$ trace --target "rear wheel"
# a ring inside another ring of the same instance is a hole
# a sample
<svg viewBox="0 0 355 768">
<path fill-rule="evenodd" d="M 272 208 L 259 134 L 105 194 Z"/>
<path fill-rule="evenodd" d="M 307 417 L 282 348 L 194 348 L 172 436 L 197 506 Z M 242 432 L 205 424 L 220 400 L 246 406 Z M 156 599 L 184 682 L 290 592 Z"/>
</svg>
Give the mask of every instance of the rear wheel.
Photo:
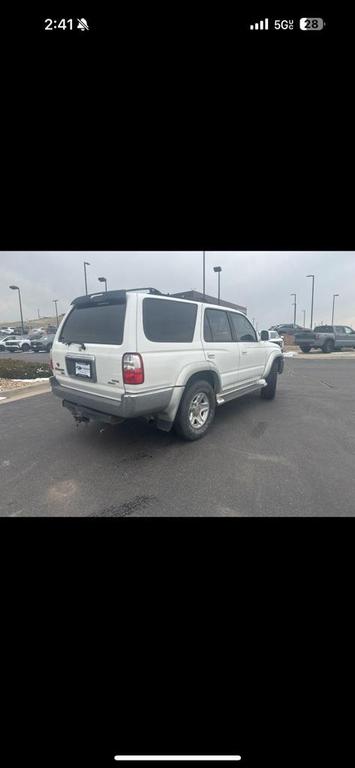
<svg viewBox="0 0 355 768">
<path fill-rule="evenodd" d="M 263 399 L 272 399 L 275 397 L 277 384 L 278 368 L 277 363 L 274 363 L 270 372 L 267 378 L 266 377 L 267 386 L 262 389 L 260 394 Z"/>
<path fill-rule="evenodd" d="M 192 441 L 202 438 L 208 430 L 214 418 L 216 405 L 214 390 L 209 382 L 201 379 L 194 382 L 186 388 L 181 401 L 175 421 L 174 426 L 177 433 L 186 440 Z"/>
<path fill-rule="evenodd" d="M 309 353 L 311 349 L 311 347 L 301 345 L 301 349 L 303 353 Z"/>
<path fill-rule="evenodd" d="M 22 351 L 24 352 L 28 352 L 30 349 L 30 345 L 29 345 L 26 343 L 22 345 Z"/>
<path fill-rule="evenodd" d="M 335 348 L 334 342 L 332 339 L 328 339 L 325 343 L 322 349 L 324 353 L 330 353 L 334 352 L 334 348 Z"/>
</svg>

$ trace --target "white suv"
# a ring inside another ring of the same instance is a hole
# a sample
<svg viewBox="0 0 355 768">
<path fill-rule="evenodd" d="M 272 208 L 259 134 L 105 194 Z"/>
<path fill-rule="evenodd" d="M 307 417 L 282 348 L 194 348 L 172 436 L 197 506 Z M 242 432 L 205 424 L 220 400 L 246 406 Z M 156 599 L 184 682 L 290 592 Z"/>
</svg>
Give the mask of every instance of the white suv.
<svg viewBox="0 0 355 768">
<path fill-rule="evenodd" d="M 51 353 L 52 376 L 51 381 L 52 391 L 73 414 L 77 422 L 95 420 L 113 423 L 140 416 L 156 420 L 158 428 L 168 432 L 173 425 L 185 439 L 194 440 L 205 435 L 214 418 L 216 406 L 256 390 L 267 400 L 275 396 L 278 374 L 282 373 L 284 363 L 281 351 L 274 343 L 259 341 L 255 330 L 245 315 L 229 308 L 166 296 L 153 288 L 111 291 L 79 297 L 73 301 L 56 334 Z"/>
</svg>

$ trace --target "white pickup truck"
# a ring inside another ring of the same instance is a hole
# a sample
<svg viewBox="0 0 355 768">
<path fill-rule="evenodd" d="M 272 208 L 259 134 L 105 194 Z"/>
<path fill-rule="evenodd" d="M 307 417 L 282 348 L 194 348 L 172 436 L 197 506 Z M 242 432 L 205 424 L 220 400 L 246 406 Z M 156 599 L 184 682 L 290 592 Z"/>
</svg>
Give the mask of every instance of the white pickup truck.
<svg viewBox="0 0 355 768">
<path fill-rule="evenodd" d="M 214 418 L 216 407 L 257 390 L 265 400 L 275 397 L 278 374 L 282 373 L 284 362 L 281 350 L 275 343 L 259 340 L 255 329 L 243 313 L 219 306 L 165 296 L 155 289 L 118 290 L 82 296 L 74 300 L 58 330 L 52 346 L 51 359 L 53 374 L 51 381 L 52 391 L 72 413 L 77 422 L 95 420 L 113 423 L 139 416 L 156 420 L 157 427 L 168 432 L 173 425 L 178 433 L 187 440 L 196 440 L 206 434 Z"/>
</svg>

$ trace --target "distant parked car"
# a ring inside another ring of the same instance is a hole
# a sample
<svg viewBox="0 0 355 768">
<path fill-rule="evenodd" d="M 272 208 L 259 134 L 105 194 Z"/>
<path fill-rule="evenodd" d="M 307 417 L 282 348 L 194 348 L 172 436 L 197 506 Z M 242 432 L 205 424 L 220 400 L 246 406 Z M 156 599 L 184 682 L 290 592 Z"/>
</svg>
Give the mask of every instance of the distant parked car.
<svg viewBox="0 0 355 768">
<path fill-rule="evenodd" d="M 265 331 L 261 331 L 260 338 L 264 341 L 269 341 L 278 345 L 283 352 L 284 350 L 284 340 L 279 334 L 276 330 L 263 330 Z"/>
<path fill-rule="evenodd" d="M 41 351 L 45 351 L 49 352 L 51 350 L 54 338 L 55 338 L 55 334 L 46 334 L 37 339 L 31 340 L 31 347 L 33 351 L 37 352 Z"/>
<path fill-rule="evenodd" d="M 0 333 L 0 352 L 2 352 L 6 351 L 5 342 L 9 340 L 14 338 L 15 334 L 14 333 L 8 334 Z"/>
<path fill-rule="evenodd" d="M 15 335 L 10 335 L 7 339 L 3 340 L 0 344 L 4 346 L 4 350 L 12 352 L 20 351 L 27 352 L 31 350 L 31 344 L 29 338 L 22 335 L 18 335 L 14 334 Z"/>
<path fill-rule="evenodd" d="M 294 335 L 296 331 L 297 332 L 302 331 L 305 329 L 303 327 L 296 324 L 284 324 L 271 327 L 270 330 L 275 330 L 280 334 L 290 335 Z"/>
<path fill-rule="evenodd" d="M 29 337 L 32 341 L 32 339 L 36 339 L 42 336 L 47 334 L 47 330 L 44 328 L 35 328 L 30 331 Z"/>
</svg>

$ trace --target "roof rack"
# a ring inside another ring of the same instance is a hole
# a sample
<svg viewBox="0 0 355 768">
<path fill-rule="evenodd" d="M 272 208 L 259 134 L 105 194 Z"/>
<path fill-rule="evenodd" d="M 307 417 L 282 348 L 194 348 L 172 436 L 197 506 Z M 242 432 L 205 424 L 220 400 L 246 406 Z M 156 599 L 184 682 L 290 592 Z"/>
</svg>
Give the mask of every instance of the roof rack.
<svg viewBox="0 0 355 768">
<path fill-rule="evenodd" d="M 163 295 L 162 292 L 155 288 L 151 287 L 139 287 L 141 288 L 136 288 L 126 289 L 126 292 L 142 291 L 146 291 L 150 293 L 151 294 L 159 295 Z"/>
</svg>

